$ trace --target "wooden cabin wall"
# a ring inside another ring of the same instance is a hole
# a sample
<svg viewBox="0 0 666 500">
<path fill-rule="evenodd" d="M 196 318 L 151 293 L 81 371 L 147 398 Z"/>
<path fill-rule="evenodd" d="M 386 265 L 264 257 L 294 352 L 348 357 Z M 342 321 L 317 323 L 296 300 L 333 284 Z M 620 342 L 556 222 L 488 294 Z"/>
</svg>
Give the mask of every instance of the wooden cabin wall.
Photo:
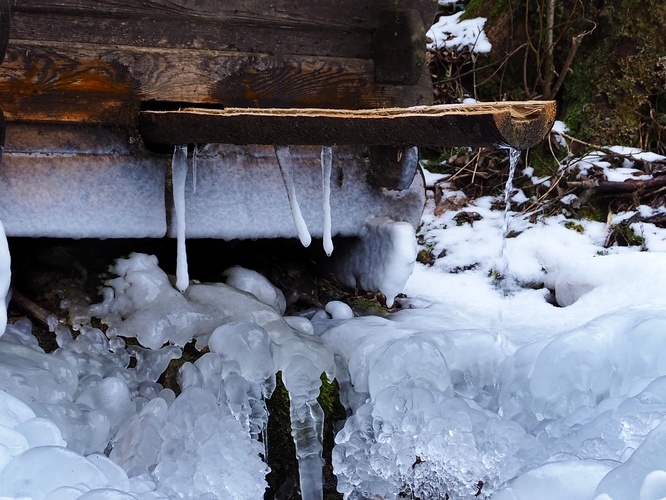
<svg viewBox="0 0 666 500">
<path fill-rule="evenodd" d="M 140 109 L 174 109 L 185 104 L 209 107 L 307 107 L 356 109 L 430 104 L 432 97 L 431 79 L 422 61 L 425 51 L 423 35 L 432 22 L 437 3 L 431 0 L 12 0 L 10 38 L 4 63 L 0 67 L 0 104 L 8 121 L 98 123 L 127 126 L 135 124 Z"/>
</svg>

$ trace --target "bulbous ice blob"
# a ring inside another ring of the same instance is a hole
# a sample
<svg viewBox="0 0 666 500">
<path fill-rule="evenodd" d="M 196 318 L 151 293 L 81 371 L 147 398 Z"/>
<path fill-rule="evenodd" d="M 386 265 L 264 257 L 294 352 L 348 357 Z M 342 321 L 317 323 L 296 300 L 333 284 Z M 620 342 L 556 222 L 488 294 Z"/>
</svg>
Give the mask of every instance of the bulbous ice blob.
<svg viewBox="0 0 666 500">
<path fill-rule="evenodd" d="M 0 443 L 11 456 L 15 456 L 20 454 L 28 449 L 29 445 L 24 435 L 18 431 L 4 426 L 0 426 Z"/>
<path fill-rule="evenodd" d="M 95 386 L 90 388 L 79 395 L 76 402 L 80 404 L 85 404 L 91 408 L 103 411 L 109 418 L 111 426 L 111 430 L 115 432 L 122 422 L 131 415 L 135 414 L 136 408 L 130 390 L 125 382 L 115 377 L 108 377 Z"/>
<path fill-rule="evenodd" d="M 373 399 L 384 389 L 391 386 L 411 388 L 416 387 L 435 390 L 443 392 L 449 388 L 451 381 L 449 370 L 444 355 L 437 344 L 429 339 L 414 334 L 397 340 L 388 345 L 378 357 L 368 374 L 368 386 L 370 395 Z"/>
<path fill-rule="evenodd" d="M 251 293 L 260 301 L 274 308 L 279 314 L 283 315 L 286 309 L 286 299 L 283 292 L 271 283 L 268 279 L 258 272 L 238 266 L 233 266 L 223 272 L 226 284 L 235 288 Z"/>
<path fill-rule="evenodd" d="M 12 460 L 0 473 L 0 495 L 9 496 L 29 496 L 35 498 L 42 498 L 52 491 L 64 486 L 73 486 L 84 485 L 89 489 L 108 487 L 109 483 L 107 478 L 103 471 L 84 457 L 68 449 L 55 446 L 43 446 L 29 449 Z"/>
<path fill-rule="evenodd" d="M 510 482 L 510 485 L 493 496 L 493 500 L 518 500 L 522 499 L 539 500 L 551 500 L 555 497 L 570 500 L 588 500 L 593 497 L 594 490 L 596 486 L 612 467 L 597 461 L 589 460 L 570 460 L 570 461 L 547 463 L 535 469 L 526 472 Z"/>
<path fill-rule="evenodd" d="M 595 495 L 607 494 L 615 500 L 644 500 L 640 493 L 648 476 L 655 471 L 662 471 L 666 462 L 666 421 L 661 424 L 649 433 L 639 448 L 621 465 L 610 471 L 601 481 L 595 491 Z M 666 491 L 666 479 L 661 473 L 650 477 L 645 486 L 645 491 Z"/>
<path fill-rule="evenodd" d="M 79 500 L 137 500 L 136 496 L 120 490 L 114 489 L 102 488 L 104 489 L 95 489 L 90 491 L 79 497 Z"/>
<path fill-rule="evenodd" d="M 86 457 L 91 463 L 95 465 L 103 471 L 107 478 L 107 485 L 108 487 L 123 491 L 128 491 L 130 487 L 129 479 L 126 472 L 119 466 L 103 454 L 95 453 Z"/>
<path fill-rule="evenodd" d="M 354 317 L 354 314 L 352 310 L 348 305 L 343 302 L 339 301 L 329 301 L 325 307 L 325 311 L 330 315 L 332 319 L 342 320 L 346 319 L 350 319 Z"/>
<path fill-rule="evenodd" d="M 66 443 L 63 439 L 60 429 L 51 421 L 43 418 L 33 418 L 17 425 L 14 429 L 24 435 L 30 448 L 32 447 L 49 445 L 60 446 L 66 447 Z"/>
<path fill-rule="evenodd" d="M 45 496 L 43 500 L 78 500 L 85 492 L 85 490 L 71 486 L 63 486 L 52 491 Z"/>
<path fill-rule="evenodd" d="M 268 333 L 261 327 L 251 322 L 232 322 L 220 326 L 214 330 L 209 339 L 209 347 L 211 351 L 220 355 L 223 360 L 235 360 L 239 366 L 243 377 L 255 383 L 262 385 L 268 379 L 272 378 L 276 372 L 273 362 L 271 350 L 271 341 Z"/>
<path fill-rule="evenodd" d="M 298 316 L 286 316 L 282 319 L 284 319 L 290 327 L 299 332 L 311 335 L 315 334 L 314 326 L 310 320 L 304 317 Z"/>
</svg>

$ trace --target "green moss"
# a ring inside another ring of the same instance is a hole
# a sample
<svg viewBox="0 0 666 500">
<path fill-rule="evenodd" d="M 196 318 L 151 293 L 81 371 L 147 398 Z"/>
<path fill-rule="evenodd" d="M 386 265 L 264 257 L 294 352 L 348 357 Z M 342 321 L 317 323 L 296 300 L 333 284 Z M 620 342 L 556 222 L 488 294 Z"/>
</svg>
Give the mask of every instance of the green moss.
<svg viewBox="0 0 666 500">
<path fill-rule="evenodd" d="M 573 230 L 579 233 L 584 233 L 584 227 L 580 224 L 576 223 L 572 221 L 569 221 L 565 223 L 565 227 L 568 229 Z"/>
<path fill-rule="evenodd" d="M 607 211 L 601 207 L 597 205 L 587 204 L 580 209 L 579 218 L 598 222 L 605 222 L 607 217 Z"/>
<path fill-rule="evenodd" d="M 362 297 L 357 297 L 352 299 L 348 300 L 348 304 L 352 309 L 356 315 L 362 316 L 373 315 L 387 317 L 391 313 L 376 300 L 372 300 Z M 434 262 L 434 256 L 433 258 L 433 264 Z"/>
<path fill-rule="evenodd" d="M 631 17 L 627 16 L 629 8 L 625 0 L 616 0 L 607 3 L 599 10 L 589 9 L 597 20 L 598 26 L 594 33 L 585 38 L 566 81 L 563 103 L 563 119 L 574 135 L 586 141 L 602 144 L 617 144 L 630 145 L 656 150 L 664 147 L 659 132 L 658 118 L 664 111 L 664 101 L 666 97 L 666 65 L 663 60 L 666 44 L 662 35 L 666 27 L 666 4 L 659 0 L 648 0 L 638 7 L 631 9 Z"/>
<path fill-rule="evenodd" d="M 289 394 L 281 380 L 281 373 L 277 373 L 276 387 L 270 399 L 266 401 L 269 414 L 269 419 L 267 428 L 268 462 L 271 471 L 266 477 L 269 487 L 268 491 L 274 494 L 284 483 L 298 477 L 298 465 L 295 452 L 295 448 L 291 434 L 291 425 L 289 405 Z"/>
<path fill-rule="evenodd" d="M 629 246 L 639 246 L 643 248 L 645 245 L 645 240 L 642 236 L 637 234 L 629 224 L 616 224 L 612 229 L 607 241 L 608 245 Z"/>
</svg>

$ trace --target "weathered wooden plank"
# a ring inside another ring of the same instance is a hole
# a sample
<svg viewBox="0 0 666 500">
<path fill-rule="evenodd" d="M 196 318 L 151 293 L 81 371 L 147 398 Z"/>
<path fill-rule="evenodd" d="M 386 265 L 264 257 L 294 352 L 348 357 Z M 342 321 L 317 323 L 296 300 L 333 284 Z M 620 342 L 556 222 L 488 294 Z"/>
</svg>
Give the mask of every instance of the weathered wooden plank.
<svg viewBox="0 0 666 500">
<path fill-rule="evenodd" d="M 0 0 L 0 65 L 3 62 L 7 48 L 9 39 L 10 27 L 10 7 L 9 0 Z"/>
<path fill-rule="evenodd" d="M 174 17 L 186 22 L 188 18 L 202 17 L 224 22 L 239 23 L 261 23 L 274 26 L 297 26 L 305 24 L 322 27 L 376 29 L 380 10 L 410 8 L 418 10 L 424 18 L 424 24 L 432 23 L 436 5 L 432 0 L 309 0 L 305 2 L 298 2 L 291 0 L 99 0 L 14 0 L 13 7 L 16 11 L 44 11 L 77 14 L 84 13 L 145 18 Z"/>
<path fill-rule="evenodd" d="M 222 26 L 217 22 L 208 19 L 192 18 L 186 22 L 177 18 L 152 19 L 103 17 L 84 13 L 76 16 L 60 12 L 13 12 L 11 38 L 15 40 L 37 40 L 76 43 L 89 43 L 108 46 L 117 45 L 127 46 L 251 52 L 271 54 L 294 54 L 320 56 L 370 59 L 372 55 L 372 36 L 368 31 L 334 29 L 327 27 L 300 26 L 296 28 L 291 27 L 239 24 L 226 24 Z"/>
<path fill-rule="evenodd" d="M 374 32 L 372 45 L 374 57 L 376 81 L 381 83 L 411 85 L 417 83 L 420 75 L 425 66 L 425 37 L 426 29 L 417 11 L 413 9 L 405 9 L 403 10 L 386 10 L 381 12 L 379 28 Z"/>
<path fill-rule="evenodd" d="M 375 84 L 374 79 L 374 64 L 368 60 L 301 56 L 273 56 L 232 52 L 172 49 L 168 50 L 128 47 L 107 47 L 84 44 L 17 41 L 11 42 L 5 62 L 0 68 L 0 94 L 7 119 L 11 121 L 72 121 L 125 124 L 134 123 L 140 104 L 145 101 L 253 107 L 306 107 L 354 109 L 429 104 L 432 97 L 429 75 L 424 73 L 421 84 L 414 86 L 394 86 Z"/>
<path fill-rule="evenodd" d="M 140 112 L 139 129 L 145 142 L 173 144 L 193 143 L 262 144 L 294 144 L 311 145 L 334 144 L 408 146 L 480 146 L 527 148 L 540 141 L 551 128 L 555 118 L 556 106 L 555 101 L 525 101 L 446 106 L 427 106 L 421 107 L 365 110 L 305 109 L 238 109 L 212 110 L 190 109 L 167 112 Z"/>
</svg>

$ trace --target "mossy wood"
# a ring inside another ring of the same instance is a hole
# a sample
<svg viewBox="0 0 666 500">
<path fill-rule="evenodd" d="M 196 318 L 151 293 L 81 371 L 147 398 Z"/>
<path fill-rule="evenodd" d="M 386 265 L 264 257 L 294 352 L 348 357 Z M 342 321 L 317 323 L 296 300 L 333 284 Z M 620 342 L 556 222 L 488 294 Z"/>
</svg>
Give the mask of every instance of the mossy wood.
<svg viewBox="0 0 666 500">
<path fill-rule="evenodd" d="M 276 144 L 322 145 L 331 144 L 410 146 L 474 146 L 528 148 L 541 141 L 553 125 L 556 112 L 555 101 L 528 101 L 472 104 L 360 110 L 326 109 L 252 109 L 230 108 L 222 110 L 188 109 L 173 111 L 147 111 L 140 114 L 139 127 L 145 142 L 175 144 L 182 143 Z"/>
</svg>

